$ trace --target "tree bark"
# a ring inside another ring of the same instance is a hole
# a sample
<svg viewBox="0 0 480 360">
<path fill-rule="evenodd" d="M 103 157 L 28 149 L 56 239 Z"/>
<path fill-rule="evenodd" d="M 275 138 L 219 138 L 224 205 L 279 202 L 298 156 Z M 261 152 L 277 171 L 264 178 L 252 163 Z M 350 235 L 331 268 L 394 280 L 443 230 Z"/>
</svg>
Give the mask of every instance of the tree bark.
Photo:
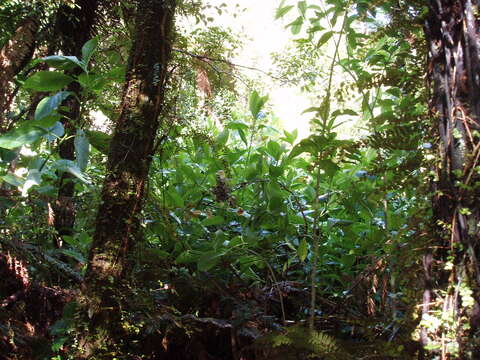
<svg viewBox="0 0 480 360">
<path fill-rule="evenodd" d="M 428 288 L 425 297 L 431 302 L 436 300 L 433 296 L 432 287 L 446 290 L 459 317 L 469 317 L 472 326 L 471 337 L 480 324 L 477 312 L 480 302 L 480 275 L 477 258 L 479 253 L 480 225 L 479 180 L 480 138 L 476 132 L 480 130 L 480 57 L 478 23 L 478 5 L 470 0 L 430 0 L 430 13 L 424 26 L 429 47 L 429 77 L 433 88 L 430 109 L 438 128 L 438 141 L 439 157 L 437 167 L 437 178 L 434 184 L 433 215 L 438 231 L 436 251 L 427 255 L 430 259 L 426 268 Z M 458 286 L 466 286 L 472 290 L 475 305 L 471 308 L 462 308 L 462 301 L 458 294 Z M 448 259 L 453 259 L 452 271 L 442 270 Z M 430 305 L 424 304 L 423 313 L 428 313 Z M 441 264 L 437 269 L 434 264 Z"/>
<path fill-rule="evenodd" d="M 12 82 L 16 76 L 32 58 L 36 42 L 36 37 L 39 27 L 39 21 L 33 16 L 23 20 L 12 37 L 0 50 L 0 133 L 4 132 L 9 129 L 8 112 L 14 97 Z"/>
<path fill-rule="evenodd" d="M 54 41 L 58 41 L 58 45 L 52 44 L 51 48 L 54 52 L 61 51 L 63 55 L 81 57 L 81 50 L 84 44 L 92 37 L 97 16 L 98 0 L 76 0 L 73 6 L 69 5 L 61 5 L 57 12 Z M 54 219 L 54 225 L 58 235 L 55 245 L 61 247 L 61 236 L 66 235 L 72 235 L 76 216 L 74 197 L 74 180 L 72 175 L 68 173 L 63 173 L 60 179 L 57 199 L 53 205 Z M 72 82 L 67 89 L 77 95 L 69 97 L 62 105 L 69 109 L 61 120 L 68 138 L 59 145 L 59 154 L 62 159 L 75 160 L 74 138 L 76 129 L 83 127 L 80 123 L 81 95 L 82 87 L 76 82 Z M 81 69 L 76 69 L 71 72 L 72 75 L 80 75 Z"/>
<path fill-rule="evenodd" d="M 90 302 L 91 328 L 106 327 L 112 331 L 116 331 L 114 323 L 119 317 L 118 304 L 115 299 L 115 289 L 126 273 L 128 260 L 129 250 L 139 236 L 145 185 L 151 163 L 156 135 L 163 104 L 165 87 L 168 75 L 168 67 L 171 51 L 176 0 L 145 0 L 138 3 L 135 36 L 130 55 L 123 95 L 120 115 L 117 121 L 110 147 L 107 166 L 107 173 L 104 181 L 100 205 L 97 216 L 95 232 L 89 256 L 89 262 L 85 279 L 86 293 Z"/>
</svg>

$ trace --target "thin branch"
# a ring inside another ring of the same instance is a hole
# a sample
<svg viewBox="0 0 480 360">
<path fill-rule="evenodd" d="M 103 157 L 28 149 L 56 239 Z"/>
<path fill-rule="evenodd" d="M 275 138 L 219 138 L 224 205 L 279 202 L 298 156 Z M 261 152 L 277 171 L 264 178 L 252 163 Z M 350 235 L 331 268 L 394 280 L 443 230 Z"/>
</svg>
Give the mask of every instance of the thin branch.
<svg viewBox="0 0 480 360">
<path fill-rule="evenodd" d="M 196 54 L 182 49 L 173 48 L 172 51 L 178 52 L 189 56 L 204 62 L 209 63 L 209 61 L 215 62 L 219 62 L 224 63 L 235 68 L 241 68 L 245 69 L 259 72 L 276 80 L 283 80 L 279 77 L 277 77 L 261 69 L 255 67 L 238 64 L 232 62 L 228 60 L 220 58 L 216 58 L 203 55 Z"/>
</svg>

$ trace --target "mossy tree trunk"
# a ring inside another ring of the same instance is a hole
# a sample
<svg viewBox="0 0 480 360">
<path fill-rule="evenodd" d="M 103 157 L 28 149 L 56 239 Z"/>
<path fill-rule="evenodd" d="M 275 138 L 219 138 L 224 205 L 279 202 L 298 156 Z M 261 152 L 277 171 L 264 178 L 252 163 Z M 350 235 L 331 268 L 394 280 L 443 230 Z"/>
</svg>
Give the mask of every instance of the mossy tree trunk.
<svg viewBox="0 0 480 360">
<path fill-rule="evenodd" d="M 438 230 L 433 250 L 426 255 L 424 262 L 427 281 L 424 299 L 423 314 L 428 314 L 430 310 L 430 303 L 441 300 L 444 304 L 443 311 L 454 315 L 461 326 L 457 329 L 457 338 L 461 346 L 460 352 L 463 357 L 467 351 L 478 351 L 478 349 L 468 349 L 469 337 L 473 336 L 480 324 L 480 274 L 478 264 L 478 257 L 480 253 L 480 133 L 480 38 L 478 23 L 478 5 L 470 0 L 432 0 L 425 27 L 426 35 L 429 48 L 429 75 L 432 86 L 430 108 L 438 130 L 438 145 L 439 153 L 436 178 L 434 185 L 433 216 Z M 462 325 L 462 317 L 470 322 L 471 329 L 467 331 Z M 446 290 L 444 298 L 434 296 L 440 293 L 434 289 Z M 428 341 L 428 334 L 424 330 L 423 337 L 424 346 Z M 470 289 L 472 292 L 469 300 L 467 294 Z"/>
<path fill-rule="evenodd" d="M 96 227 L 89 257 L 89 262 L 85 279 L 86 292 L 88 297 L 91 317 L 91 329 L 102 327 L 108 332 L 118 330 L 115 324 L 119 315 L 118 303 L 115 299 L 115 291 L 125 274 L 127 269 L 129 250 L 139 235 L 145 186 L 154 150 L 154 143 L 159 125 L 168 73 L 168 67 L 171 51 L 176 0 L 146 0 L 138 2 L 136 15 L 136 28 L 134 41 L 130 54 L 120 114 L 116 124 L 109 152 L 106 175 L 101 196 L 101 202 L 96 221 Z"/>
</svg>

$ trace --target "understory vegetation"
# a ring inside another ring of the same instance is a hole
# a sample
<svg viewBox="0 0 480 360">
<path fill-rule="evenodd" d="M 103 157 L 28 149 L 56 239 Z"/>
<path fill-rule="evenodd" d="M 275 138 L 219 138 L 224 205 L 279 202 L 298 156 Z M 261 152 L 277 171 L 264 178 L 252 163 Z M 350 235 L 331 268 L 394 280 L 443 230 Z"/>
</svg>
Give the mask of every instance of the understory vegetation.
<svg viewBox="0 0 480 360">
<path fill-rule="evenodd" d="M 266 16 L 285 25 L 285 36 L 294 36 L 286 52 L 273 55 L 276 70 L 268 73 L 233 60 L 244 47 L 240 35 L 214 23 L 234 7 L 193 0 L 97 1 L 5 1 L 0 4 L 0 338 L 0 359 L 206 359 L 476 359 L 480 357 L 480 276 L 478 264 L 480 229 L 479 187 L 480 183 L 480 58 L 477 4 L 469 0 L 403 1 L 328 0 L 322 1 L 280 1 L 276 12 Z M 285 131 L 269 97 L 270 89 L 284 86 L 297 87 L 313 104 L 303 111 L 311 116 L 309 136 L 300 139 L 298 130 Z"/>
</svg>

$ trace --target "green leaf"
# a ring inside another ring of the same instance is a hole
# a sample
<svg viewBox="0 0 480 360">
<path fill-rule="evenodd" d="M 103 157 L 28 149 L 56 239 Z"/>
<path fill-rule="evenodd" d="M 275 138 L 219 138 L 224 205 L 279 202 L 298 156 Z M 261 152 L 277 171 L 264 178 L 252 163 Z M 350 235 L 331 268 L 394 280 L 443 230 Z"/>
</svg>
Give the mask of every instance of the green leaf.
<svg viewBox="0 0 480 360">
<path fill-rule="evenodd" d="M 296 20 L 286 26 L 288 27 L 286 28 L 291 27 L 291 31 L 293 35 L 298 35 L 300 32 L 304 22 L 304 20 L 302 16 L 299 16 Z"/>
<path fill-rule="evenodd" d="M 77 165 L 80 170 L 83 171 L 85 170 L 88 164 L 89 158 L 89 142 L 87 137 L 84 131 L 78 128 L 74 141 L 75 153 Z"/>
<path fill-rule="evenodd" d="M 340 167 L 331 160 L 329 159 L 323 159 L 318 162 L 318 164 L 322 170 L 323 169 L 327 175 L 327 176 L 332 177 L 336 174 L 336 172 L 340 170 Z"/>
<path fill-rule="evenodd" d="M 284 130 L 284 134 L 285 138 L 281 140 L 284 140 L 290 144 L 293 145 L 298 136 L 298 130 L 296 129 L 289 133 L 288 131 Z"/>
<path fill-rule="evenodd" d="M 111 135 L 98 131 L 87 130 L 85 132 L 88 138 L 90 144 L 103 154 L 108 155 L 110 144 L 112 137 Z"/>
<path fill-rule="evenodd" d="M 19 151 L 18 150 L 14 151 L 0 148 L 0 158 L 2 162 L 10 163 L 15 160 L 18 156 Z"/>
<path fill-rule="evenodd" d="M 320 107 L 312 107 L 308 108 L 302 112 L 302 115 L 306 113 L 313 112 L 317 113 L 322 110 L 321 109 Z"/>
<path fill-rule="evenodd" d="M 217 136 L 216 141 L 217 145 L 222 146 L 226 145 L 227 141 L 228 143 L 229 135 L 229 130 L 227 129 L 225 129 Z"/>
<path fill-rule="evenodd" d="M 333 31 L 329 31 L 325 33 L 320 37 L 320 38 L 317 44 L 317 47 L 320 47 L 329 41 L 332 37 L 334 33 Z"/>
<path fill-rule="evenodd" d="M 276 11 L 275 18 L 275 20 L 277 20 L 286 15 L 294 6 L 293 5 L 289 5 L 287 6 L 283 6 L 279 7 Z"/>
<path fill-rule="evenodd" d="M 94 37 L 83 45 L 81 52 L 82 52 L 82 60 L 85 65 L 85 71 L 87 67 L 93 54 L 93 53 L 98 46 L 98 42 L 99 42 L 97 37 Z"/>
<path fill-rule="evenodd" d="M 20 177 L 12 173 L 10 173 L 1 177 L 0 177 L 3 181 L 15 187 L 23 186 L 25 181 Z"/>
<path fill-rule="evenodd" d="M 270 165 L 269 168 L 269 174 L 274 178 L 282 176 L 283 172 L 284 172 L 284 168 L 282 166 L 278 166 Z"/>
<path fill-rule="evenodd" d="M 40 59 L 46 62 L 49 66 L 59 69 L 64 70 L 69 70 L 74 68 L 77 66 L 83 69 L 84 63 L 75 56 L 68 56 L 57 55 L 53 56 L 50 56 Z"/>
<path fill-rule="evenodd" d="M 191 263 L 196 261 L 198 257 L 198 255 L 192 251 L 190 250 L 188 250 L 183 252 L 176 258 L 175 262 L 178 264 Z"/>
<path fill-rule="evenodd" d="M 243 122 L 237 121 L 230 121 L 225 127 L 234 130 L 245 130 L 245 131 L 249 129 L 249 126 Z"/>
<path fill-rule="evenodd" d="M 212 216 L 214 217 L 207 218 L 202 221 L 202 225 L 206 226 L 219 225 L 224 223 L 225 221 L 225 219 L 221 216 Z"/>
<path fill-rule="evenodd" d="M 221 258 L 224 254 L 222 253 L 218 253 L 215 251 L 209 251 L 204 254 L 198 259 L 197 263 L 197 267 L 199 271 L 208 271 L 218 264 Z"/>
<path fill-rule="evenodd" d="M 299 11 L 303 17 L 305 17 L 307 8 L 307 4 L 306 1 L 299 1 L 297 4 Z"/>
<path fill-rule="evenodd" d="M 254 118 L 257 118 L 261 110 L 267 101 L 268 99 L 268 95 L 266 96 L 261 97 L 258 93 L 257 91 L 253 91 L 250 97 L 249 102 L 249 106 L 251 113 Z"/>
<path fill-rule="evenodd" d="M 41 120 L 45 118 L 54 114 L 62 103 L 65 100 L 74 93 L 68 91 L 61 91 L 52 96 L 48 97 L 41 100 L 37 106 L 34 117 L 35 120 Z"/>
<path fill-rule="evenodd" d="M 60 72 L 50 71 L 39 71 L 27 79 L 24 83 L 24 88 L 39 91 L 43 91 L 47 92 L 60 90 L 75 80 L 73 78 Z"/>
<path fill-rule="evenodd" d="M 293 158 L 305 152 L 310 154 L 314 156 L 324 149 L 329 145 L 330 141 L 327 137 L 323 136 L 316 135 L 312 135 L 305 139 L 304 139 L 293 148 L 289 155 L 289 158 Z"/>
<path fill-rule="evenodd" d="M 32 143 L 39 139 L 44 135 L 48 133 L 48 128 L 54 125 L 57 121 L 57 119 L 48 117 L 40 121 L 27 121 L 21 124 L 16 128 L 4 134 L 0 135 L 0 148 L 9 149 L 9 150 L 23 146 L 23 145 Z"/>
<path fill-rule="evenodd" d="M 354 223 L 353 221 L 341 219 L 335 218 L 328 218 L 328 227 L 331 228 L 337 226 L 346 226 L 350 225 Z"/>
<path fill-rule="evenodd" d="M 304 237 L 300 243 L 300 244 L 297 250 L 297 254 L 300 260 L 300 261 L 304 262 L 307 256 L 308 252 L 308 245 L 306 240 Z"/>
<path fill-rule="evenodd" d="M 52 344 L 51 349 L 54 352 L 58 352 L 63 346 L 67 341 L 70 338 L 66 337 L 61 337 L 59 338 L 55 338 L 55 339 Z"/>
<path fill-rule="evenodd" d="M 180 170 L 185 174 L 188 179 L 195 183 L 198 178 L 198 176 L 192 168 L 191 166 L 185 164 L 181 164 L 178 168 L 177 166 L 177 171 Z"/>
<path fill-rule="evenodd" d="M 277 183 L 273 182 L 272 182 L 267 185 L 265 189 L 268 195 L 269 199 L 269 209 L 273 212 L 279 212 L 283 207 L 283 195 L 282 191 L 280 187 Z"/>
<path fill-rule="evenodd" d="M 371 120 L 373 117 L 369 102 L 369 97 L 370 95 L 368 93 L 364 95 L 362 102 L 362 120 L 366 122 Z"/>
<path fill-rule="evenodd" d="M 72 160 L 60 159 L 62 160 L 57 160 L 53 165 L 53 167 L 57 169 L 58 171 L 67 172 L 71 174 L 87 185 L 90 185 L 91 183 L 87 177 L 78 167 L 75 162 L 71 161 Z"/>
<path fill-rule="evenodd" d="M 271 140 L 267 144 L 267 151 L 275 160 L 279 160 L 280 156 L 281 156 L 282 150 L 281 145 L 276 142 Z"/>
<path fill-rule="evenodd" d="M 308 139 L 304 139 L 293 148 L 289 155 L 289 158 L 293 158 L 301 154 L 306 152 L 312 155 L 315 155 L 318 151 L 318 150 L 315 145 L 311 138 L 306 138 Z"/>
<path fill-rule="evenodd" d="M 41 184 L 41 173 L 36 169 L 30 169 L 23 187 L 22 191 L 23 195 L 26 195 L 28 191 L 32 186 Z"/>
<path fill-rule="evenodd" d="M 328 120 L 330 113 L 330 107 L 331 103 L 330 94 L 327 94 L 324 98 L 321 105 L 318 113 L 323 121 L 325 122 Z"/>
<path fill-rule="evenodd" d="M 248 141 L 246 137 L 245 132 L 241 129 L 239 129 L 237 130 L 240 137 L 246 146 L 247 144 L 248 146 Z"/>
<path fill-rule="evenodd" d="M 65 130 L 63 124 L 59 121 L 57 121 L 53 126 L 48 128 L 47 130 L 47 134 L 44 135 L 45 139 L 50 142 L 52 142 L 60 138 L 65 134 Z"/>
<path fill-rule="evenodd" d="M 184 207 L 185 204 L 183 199 L 173 187 L 169 189 L 166 194 L 168 199 L 170 203 L 172 203 L 175 207 L 180 208 Z"/>
<path fill-rule="evenodd" d="M 62 249 L 61 251 L 63 254 L 68 256 L 76 260 L 81 263 L 85 263 L 87 262 L 84 255 L 77 251 L 73 249 Z"/>
<path fill-rule="evenodd" d="M 336 110 L 331 114 L 333 118 L 334 117 L 341 116 L 341 115 L 345 115 L 358 116 L 358 113 L 351 109 L 345 109 L 343 110 Z"/>
</svg>

